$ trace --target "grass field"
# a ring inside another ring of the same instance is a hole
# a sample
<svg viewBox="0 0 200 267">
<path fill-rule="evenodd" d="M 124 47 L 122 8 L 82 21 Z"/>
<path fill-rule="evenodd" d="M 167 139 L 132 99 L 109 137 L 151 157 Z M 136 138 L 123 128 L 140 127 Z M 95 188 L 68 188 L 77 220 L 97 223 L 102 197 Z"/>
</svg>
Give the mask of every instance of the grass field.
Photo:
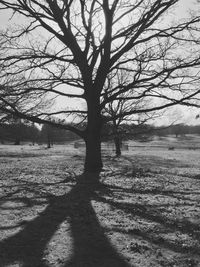
<svg viewBox="0 0 200 267">
<path fill-rule="evenodd" d="M 4 145 L 0 147 L 0 267 L 66 267 L 70 266 L 83 267 L 162 267 L 200 267 L 200 148 L 200 136 L 187 136 L 177 139 L 173 137 L 155 139 L 148 143 L 129 142 L 129 150 L 123 152 L 123 156 L 119 158 L 114 157 L 111 150 L 103 151 L 104 169 L 101 175 L 102 186 L 95 189 L 81 183 L 84 157 L 84 149 L 75 149 L 73 145 L 58 145 L 50 149 L 40 146 L 14 146 Z M 167 149 L 174 146 L 174 150 Z"/>
</svg>

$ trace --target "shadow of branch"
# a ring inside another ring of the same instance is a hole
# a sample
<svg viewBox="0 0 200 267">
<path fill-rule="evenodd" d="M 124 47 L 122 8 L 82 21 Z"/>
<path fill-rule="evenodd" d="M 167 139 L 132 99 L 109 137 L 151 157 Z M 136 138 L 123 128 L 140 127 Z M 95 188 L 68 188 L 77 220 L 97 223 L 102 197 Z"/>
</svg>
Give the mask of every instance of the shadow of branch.
<svg viewBox="0 0 200 267">
<path fill-rule="evenodd" d="M 199 225 L 191 222 L 187 220 L 183 220 L 176 218 L 167 218 L 161 213 L 157 210 L 157 206 L 143 204 L 139 204 L 116 201 L 111 198 L 108 199 L 103 195 L 96 194 L 96 201 L 102 202 L 110 205 L 116 209 L 123 211 L 124 213 L 131 214 L 134 216 L 138 216 L 148 221 L 158 224 L 166 229 L 166 231 L 173 232 L 180 231 L 180 233 L 186 234 L 190 236 L 199 242 L 200 242 L 200 229 Z M 183 247 L 180 245 L 174 244 L 164 239 L 159 237 L 159 235 L 155 233 L 156 234 L 146 232 L 146 233 L 139 229 L 129 229 L 128 234 L 132 234 L 140 237 L 153 244 L 158 245 L 161 247 L 169 249 L 175 252 L 182 253 L 191 252 L 189 253 L 199 255 L 199 247 L 194 246 L 190 247 Z M 122 229 L 117 229 L 121 232 L 128 233 Z M 119 189 L 117 186 L 117 190 Z M 110 186 L 107 187 L 110 188 Z M 125 191 L 126 194 L 126 188 Z"/>
<path fill-rule="evenodd" d="M 19 261 L 22 267 L 34 267 L 38 266 L 42 267 L 46 267 L 49 265 L 44 260 L 44 253 L 48 244 L 63 221 L 68 220 L 71 226 L 71 230 L 73 241 L 73 254 L 70 259 L 70 260 L 63 264 L 65 267 L 70 266 L 83 266 L 108 267 L 112 266 L 127 267 L 129 266 L 123 258 L 111 244 L 103 230 L 92 206 L 91 201 L 95 191 L 99 188 L 98 182 L 91 183 L 91 181 L 98 181 L 98 177 L 90 177 L 85 174 L 77 178 L 77 182 L 76 184 L 69 193 L 61 196 L 48 196 L 48 205 L 36 218 L 24 224 L 22 230 L 15 234 L 0 242 L 0 266 L 4 267 Z"/>
</svg>

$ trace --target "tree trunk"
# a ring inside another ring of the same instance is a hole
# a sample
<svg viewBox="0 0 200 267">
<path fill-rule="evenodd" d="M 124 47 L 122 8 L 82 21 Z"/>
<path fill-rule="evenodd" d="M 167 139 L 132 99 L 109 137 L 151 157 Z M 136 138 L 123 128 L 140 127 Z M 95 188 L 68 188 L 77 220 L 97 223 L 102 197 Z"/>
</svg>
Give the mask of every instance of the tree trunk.
<svg viewBox="0 0 200 267">
<path fill-rule="evenodd" d="M 17 138 L 16 137 L 14 145 L 20 145 L 20 140 L 21 139 Z"/>
<path fill-rule="evenodd" d="M 117 157 L 121 156 L 121 142 L 119 137 L 117 136 L 115 137 L 114 138 L 115 148 L 115 152 Z"/>
<path fill-rule="evenodd" d="M 51 140 L 49 134 L 47 137 L 47 148 L 51 148 Z"/>
<path fill-rule="evenodd" d="M 99 99 L 93 99 L 89 101 L 88 102 L 88 122 L 86 132 L 85 141 L 86 147 L 85 168 L 85 172 L 94 173 L 100 172 L 101 171 L 103 166 L 102 162 L 101 151 L 101 134 L 102 122 L 100 110 L 100 106 Z"/>
<path fill-rule="evenodd" d="M 88 135 L 85 141 L 86 145 L 86 149 L 85 168 L 85 172 L 94 173 L 100 172 L 101 171 L 103 166 L 102 162 L 101 153 L 101 145 L 100 136 L 93 134 L 95 135 L 90 134 L 92 135 Z"/>
</svg>

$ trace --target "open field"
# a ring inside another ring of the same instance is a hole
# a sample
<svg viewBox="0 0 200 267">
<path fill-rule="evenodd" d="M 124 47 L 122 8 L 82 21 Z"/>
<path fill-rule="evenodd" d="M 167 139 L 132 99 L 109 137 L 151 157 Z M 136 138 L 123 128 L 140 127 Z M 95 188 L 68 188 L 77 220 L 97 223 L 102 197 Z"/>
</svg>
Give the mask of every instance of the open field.
<svg viewBox="0 0 200 267">
<path fill-rule="evenodd" d="M 0 145 L 0 267 L 66 267 L 70 266 L 83 267 L 162 267 L 200 267 L 200 149 L 193 149 L 200 147 L 200 138 L 190 136 L 182 139 L 170 138 L 163 138 L 146 143 L 129 142 L 130 150 L 124 151 L 121 158 L 113 157 L 111 150 L 103 152 L 104 170 L 101 174 L 102 186 L 95 188 L 81 183 L 84 157 L 84 149 L 75 149 L 73 144 L 65 146 L 56 146 L 48 150 L 41 146 L 12 146 Z M 174 150 L 167 149 L 175 146 Z"/>
</svg>

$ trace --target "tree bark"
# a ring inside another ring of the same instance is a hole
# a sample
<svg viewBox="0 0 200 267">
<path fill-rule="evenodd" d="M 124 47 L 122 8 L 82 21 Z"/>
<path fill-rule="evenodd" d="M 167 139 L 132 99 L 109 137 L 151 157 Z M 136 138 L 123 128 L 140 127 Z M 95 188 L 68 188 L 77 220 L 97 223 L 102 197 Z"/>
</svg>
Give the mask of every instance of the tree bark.
<svg viewBox="0 0 200 267">
<path fill-rule="evenodd" d="M 47 147 L 48 149 L 51 148 L 52 143 L 49 132 L 47 135 Z"/>
<path fill-rule="evenodd" d="M 117 124 L 116 120 L 113 120 L 113 131 L 115 148 L 115 153 L 117 157 L 121 156 L 121 144 L 122 146 L 121 138 L 118 128 L 119 128 L 119 124 Z"/>
<path fill-rule="evenodd" d="M 51 143 L 49 139 L 47 141 L 47 148 L 51 148 Z"/>
<path fill-rule="evenodd" d="M 85 141 L 86 145 L 86 149 L 85 166 L 85 172 L 94 173 L 99 172 L 101 171 L 103 166 L 101 154 L 101 143 L 100 136 L 90 134 L 92 135 L 88 135 Z"/>
<path fill-rule="evenodd" d="M 115 152 L 117 157 L 121 156 L 121 141 L 119 137 L 117 136 L 115 137 L 114 138 L 115 148 Z"/>
<path fill-rule="evenodd" d="M 85 138 L 86 150 L 85 165 L 85 169 L 84 167 L 85 172 L 94 173 L 100 172 L 102 169 L 103 165 L 102 161 L 101 148 L 101 138 L 102 120 L 101 116 L 99 99 L 97 98 L 93 98 L 92 100 L 88 101 L 88 121 Z"/>
</svg>

